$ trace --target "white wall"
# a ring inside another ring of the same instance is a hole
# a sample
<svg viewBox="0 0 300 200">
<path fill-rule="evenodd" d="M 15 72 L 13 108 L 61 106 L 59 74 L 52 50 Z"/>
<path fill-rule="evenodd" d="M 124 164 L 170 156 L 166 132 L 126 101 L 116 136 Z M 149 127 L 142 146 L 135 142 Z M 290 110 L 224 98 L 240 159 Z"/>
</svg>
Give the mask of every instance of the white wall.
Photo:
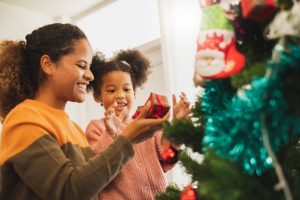
<svg viewBox="0 0 300 200">
<path fill-rule="evenodd" d="M 53 22 L 52 18 L 51 17 L 34 12 L 18 7 L 3 3 L 0 2 L 0 40 L 4 40 L 8 39 L 10 40 L 19 39 L 24 40 L 26 35 L 30 33 L 35 29 L 43 25 Z"/>
<path fill-rule="evenodd" d="M 106 55 L 110 56 L 114 51 L 125 48 L 133 48 L 149 42 L 160 37 L 160 31 L 158 9 L 156 0 L 118 0 L 95 12 L 77 21 L 78 26 L 86 33 L 93 47 Z"/>
<path fill-rule="evenodd" d="M 177 94 L 184 90 L 188 97 L 193 103 L 196 99 L 196 95 L 200 93 L 201 89 L 196 89 L 193 85 L 193 81 L 194 65 L 196 49 L 196 44 L 201 15 L 199 1 L 197 0 L 157 0 L 159 8 L 161 31 L 161 39 L 165 80 L 169 88 L 170 93 L 174 93 Z M 189 175 L 184 172 L 184 169 L 178 164 L 171 170 L 171 181 L 183 188 L 190 183 L 191 179 Z"/>
<path fill-rule="evenodd" d="M 195 60 L 196 44 L 201 15 L 200 10 L 199 0 L 157 0 L 159 9 L 161 32 L 162 51 L 166 77 L 165 77 L 171 92 L 177 94 L 181 91 L 185 91 L 191 101 L 195 101 L 195 94 L 198 92 L 193 85 L 194 61 Z"/>
</svg>

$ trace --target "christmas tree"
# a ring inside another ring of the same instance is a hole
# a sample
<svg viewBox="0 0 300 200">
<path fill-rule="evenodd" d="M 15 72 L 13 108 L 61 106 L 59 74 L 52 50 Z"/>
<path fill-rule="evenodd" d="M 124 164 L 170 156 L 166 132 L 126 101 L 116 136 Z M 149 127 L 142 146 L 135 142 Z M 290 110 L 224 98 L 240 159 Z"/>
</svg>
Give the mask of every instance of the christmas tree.
<svg viewBox="0 0 300 200">
<path fill-rule="evenodd" d="M 199 96 L 192 113 L 192 120 L 180 120 L 164 126 L 165 137 L 177 145 L 181 144 L 197 153 L 205 155 L 201 162 L 192 158 L 185 148 L 177 152 L 173 147 L 171 156 L 164 156 L 167 161 L 178 158 L 179 162 L 191 176 L 193 181 L 182 190 L 176 185 L 169 185 L 165 192 L 157 195 L 156 200 L 203 200 L 293 200 L 300 199 L 300 83 L 300 24 L 300 1 L 295 1 L 250 0 L 213 2 L 208 0 L 201 2 L 202 10 L 202 16 L 196 54 L 194 84 L 203 86 L 205 91 L 203 96 Z"/>
</svg>

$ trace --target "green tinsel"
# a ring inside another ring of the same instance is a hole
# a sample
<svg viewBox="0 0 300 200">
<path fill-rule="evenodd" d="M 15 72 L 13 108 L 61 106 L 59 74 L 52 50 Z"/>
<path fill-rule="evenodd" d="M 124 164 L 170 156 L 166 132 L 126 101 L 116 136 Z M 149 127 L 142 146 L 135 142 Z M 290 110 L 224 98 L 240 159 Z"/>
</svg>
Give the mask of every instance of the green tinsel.
<svg viewBox="0 0 300 200">
<path fill-rule="evenodd" d="M 289 113 L 290 108 L 286 101 L 282 92 L 283 84 L 280 75 L 281 73 L 291 69 L 299 69 L 300 65 L 300 48 L 297 46 L 290 46 L 287 50 L 281 57 L 281 61 L 270 65 L 274 72 L 270 78 L 262 78 L 252 81 L 251 89 L 240 92 L 238 95 L 230 95 L 232 90 L 226 91 L 225 88 L 221 88 L 220 82 L 214 81 L 207 85 L 205 94 L 202 101 L 202 109 L 204 113 L 205 123 L 205 134 L 203 144 L 208 147 L 214 148 L 218 154 L 226 158 L 238 161 L 249 174 L 255 173 L 260 175 L 266 169 L 272 166 L 272 161 L 269 157 L 265 149 L 262 141 L 261 130 L 260 113 L 263 112 L 266 116 L 266 120 L 267 128 L 271 142 L 272 150 L 278 151 L 282 145 L 287 144 L 290 136 L 296 135 L 300 135 L 300 118 Z"/>
<path fill-rule="evenodd" d="M 202 97 L 201 104 L 201 109 L 203 114 L 204 112 L 203 118 L 206 119 L 214 115 L 221 110 L 222 110 L 226 109 L 226 105 L 230 102 L 232 97 L 236 94 L 236 91 L 232 86 L 229 79 L 222 79 L 218 80 L 208 81 L 206 83 L 205 95 Z M 212 105 L 218 105 L 216 106 L 210 106 Z"/>
</svg>

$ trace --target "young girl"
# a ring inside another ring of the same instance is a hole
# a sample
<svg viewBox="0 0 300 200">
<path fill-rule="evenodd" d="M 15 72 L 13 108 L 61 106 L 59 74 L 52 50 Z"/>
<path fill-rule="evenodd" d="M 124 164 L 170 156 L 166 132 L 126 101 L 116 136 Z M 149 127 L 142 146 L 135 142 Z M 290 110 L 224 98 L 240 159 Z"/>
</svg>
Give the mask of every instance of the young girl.
<svg viewBox="0 0 300 200">
<path fill-rule="evenodd" d="M 128 115 L 134 100 L 136 88 L 141 86 L 147 79 L 149 72 L 150 63 L 138 50 L 128 50 L 126 51 L 121 51 L 113 57 L 110 61 L 106 61 L 103 55 L 97 53 L 92 62 L 92 71 L 95 77 L 88 87 L 93 91 L 94 99 L 103 105 L 105 110 L 105 115 L 104 119 L 92 120 L 89 124 L 86 131 L 87 137 L 93 151 L 97 153 L 101 152 L 114 141 L 126 126 L 128 122 Z M 164 191 L 165 185 L 164 172 L 172 167 L 161 159 L 160 154 L 165 148 L 169 147 L 169 143 L 162 140 L 162 130 L 156 132 L 153 138 L 134 146 L 136 155 L 113 180 L 99 195 L 99 199 L 105 199 L 122 200 L 126 199 L 135 200 L 153 200 L 157 193 Z M 189 103 L 186 98 L 185 94 L 181 94 L 181 101 L 177 104 L 175 96 L 173 96 L 174 110 L 174 117 L 179 118 L 186 117 L 190 111 Z"/>
<path fill-rule="evenodd" d="M 97 199 L 97 195 L 118 173 L 121 169 L 134 155 L 132 143 L 141 135 L 142 131 L 148 131 L 167 120 L 168 115 L 161 119 L 142 119 L 146 114 L 148 108 L 144 109 L 140 118 L 132 121 L 115 140 L 111 145 L 100 154 L 96 155 L 90 149 L 84 133 L 79 126 L 72 122 L 64 111 L 67 101 L 82 102 L 85 98 L 87 84 L 94 78 L 90 70 L 90 65 L 93 53 L 89 42 L 83 32 L 77 27 L 70 24 L 62 24 L 56 23 L 39 28 L 26 36 L 26 41 L 0 41 L 0 117 L 3 121 L 0 150 L 1 185 L 0 198 L 12 200 L 19 199 L 25 200 L 29 199 L 70 200 Z"/>
</svg>

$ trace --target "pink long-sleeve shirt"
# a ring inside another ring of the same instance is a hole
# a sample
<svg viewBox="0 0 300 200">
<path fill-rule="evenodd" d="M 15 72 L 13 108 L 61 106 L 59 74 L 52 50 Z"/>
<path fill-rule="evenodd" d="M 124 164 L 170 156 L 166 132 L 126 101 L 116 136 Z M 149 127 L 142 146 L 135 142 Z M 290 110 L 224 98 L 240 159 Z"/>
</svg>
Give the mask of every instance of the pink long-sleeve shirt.
<svg viewBox="0 0 300 200">
<path fill-rule="evenodd" d="M 134 145 L 135 157 L 127 163 L 127 164 L 108 186 L 99 194 L 99 199 L 104 200 L 153 200 L 158 192 L 164 191 L 166 184 L 164 176 L 165 171 L 172 168 L 172 165 L 164 163 L 161 159 L 160 154 L 164 149 L 168 147 L 168 142 L 162 142 L 162 131 L 157 131 L 157 133 L 150 139 L 138 144 Z M 94 152 L 98 153 L 105 149 L 115 139 L 107 131 L 103 119 L 92 120 L 87 127 L 86 134 L 91 147 Z M 126 125 L 124 123 L 117 132 L 118 134 L 123 130 Z"/>
</svg>

